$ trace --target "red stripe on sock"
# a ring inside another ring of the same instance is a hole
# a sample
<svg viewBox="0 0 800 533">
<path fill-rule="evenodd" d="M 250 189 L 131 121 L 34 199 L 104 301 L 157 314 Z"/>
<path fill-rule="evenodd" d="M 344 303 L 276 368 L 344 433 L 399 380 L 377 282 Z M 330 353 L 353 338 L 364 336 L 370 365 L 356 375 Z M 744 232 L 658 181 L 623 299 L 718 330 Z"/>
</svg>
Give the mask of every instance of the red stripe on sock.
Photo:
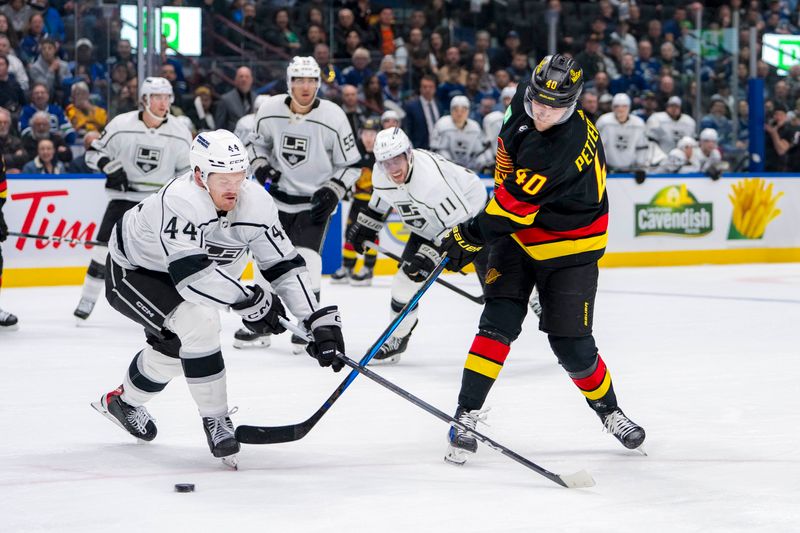
<svg viewBox="0 0 800 533">
<path fill-rule="evenodd" d="M 356 250 L 350 242 L 345 242 L 344 247 L 345 250 L 354 251 Z"/>
<path fill-rule="evenodd" d="M 589 376 L 584 378 L 576 379 L 573 378 L 573 382 L 582 390 L 587 391 L 592 391 L 601 385 L 605 377 L 606 371 L 606 365 L 602 359 L 598 354 L 598 362 L 596 370 Z"/>
<path fill-rule="evenodd" d="M 473 354 L 480 356 L 498 363 L 502 365 L 507 357 L 510 350 L 510 346 L 496 340 L 485 337 L 480 335 L 476 335 L 469 351 Z"/>
</svg>

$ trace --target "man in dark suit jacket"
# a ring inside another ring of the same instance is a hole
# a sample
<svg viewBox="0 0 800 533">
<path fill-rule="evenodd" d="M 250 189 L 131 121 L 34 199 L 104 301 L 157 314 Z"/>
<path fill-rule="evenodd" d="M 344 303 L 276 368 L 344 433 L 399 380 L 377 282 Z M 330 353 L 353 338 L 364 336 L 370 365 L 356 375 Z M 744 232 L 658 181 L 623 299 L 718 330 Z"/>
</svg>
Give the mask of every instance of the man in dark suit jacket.
<svg viewBox="0 0 800 533">
<path fill-rule="evenodd" d="M 245 115 L 254 112 L 254 105 L 255 95 L 252 91 L 253 81 L 252 71 L 247 67 L 243 66 L 237 69 L 234 82 L 235 88 L 223 95 L 218 102 L 214 115 L 214 120 L 217 128 L 223 128 L 234 132 L 238 120 Z"/>
<path fill-rule="evenodd" d="M 420 81 L 419 92 L 420 96 L 406 104 L 405 108 L 406 114 L 403 126 L 415 148 L 429 149 L 430 138 L 435 124 L 442 114 L 441 110 L 436 100 L 437 78 L 431 75 L 424 75 Z"/>
</svg>

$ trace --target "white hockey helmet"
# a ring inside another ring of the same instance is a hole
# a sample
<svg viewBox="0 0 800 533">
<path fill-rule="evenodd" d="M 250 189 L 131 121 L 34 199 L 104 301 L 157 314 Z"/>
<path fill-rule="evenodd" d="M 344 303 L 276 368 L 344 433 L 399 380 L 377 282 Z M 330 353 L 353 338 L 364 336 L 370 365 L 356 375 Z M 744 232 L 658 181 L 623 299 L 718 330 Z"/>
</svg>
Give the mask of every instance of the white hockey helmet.
<svg viewBox="0 0 800 533">
<path fill-rule="evenodd" d="M 698 145 L 697 141 L 693 137 L 689 136 L 684 136 L 677 142 L 677 148 L 682 149 L 689 147 L 697 147 Z"/>
<path fill-rule="evenodd" d="M 315 99 L 321 83 L 320 72 L 320 67 L 314 58 L 310 56 L 294 56 L 287 67 L 286 74 L 286 81 L 290 97 L 295 98 L 292 94 L 292 83 L 295 78 L 311 78 L 316 80 L 316 87 L 314 97 Z"/>
<path fill-rule="evenodd" d="M 715 129 L 711 128 L 704 128 L 700 133 L 699 137 L 700 141 L 709 141 L 718 142 L 719 138 L 718 133 Z"/>
<path fill-rule="evenodd" d="M 212 131 L 202 132 L 195 137 L 190 149 L 190 164 L 192 169 L 200 168 L 201 180 L 205 186 L 211 173 L 223 173 L 246 172 L 249 167 L 249 161 L 247 153 L 241 140 L 233 133 L 224 129 L 219 129 Z"/>
<path fill-rule="evenodd" d="M 408 163 L 408 170 L 406 177 L 410 174 L 413 163 L 413 148 L 409 138 L 402 129 L 396 127 L 382 130 L 376 136 L 374 144 L 373 151 L 376 161 L 382 165 L 388 174 L 390 172 L 383 163 L 405 153 Z"/>
<path fill-rule="evenodd" d="M 139 91 L 139 101 L 143 103 L 146 96 L 154 94 L 166 94 L 170 96 L 170 104 L 174 103 L 174 95 L 172 87 L 167 79 L 160 77 L 147 77 L 141 85 Z"/>
</svg>

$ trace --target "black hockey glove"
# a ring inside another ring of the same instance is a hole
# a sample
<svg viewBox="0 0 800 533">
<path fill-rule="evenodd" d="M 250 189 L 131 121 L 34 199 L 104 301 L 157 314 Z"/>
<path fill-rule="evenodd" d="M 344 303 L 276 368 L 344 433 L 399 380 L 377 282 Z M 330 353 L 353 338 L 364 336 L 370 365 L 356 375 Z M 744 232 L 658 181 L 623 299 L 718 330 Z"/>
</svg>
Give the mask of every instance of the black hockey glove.
<svg viewBox="0 0 800 533">
<path fill-rule="evenodd" d="M 339 372 L 345 364 L 337 357 L 337 353 L 346 353 L 341 328 L 341 318 L 337 306 L 329 306 L 317 310 L 303 321 L 304 326 L 310 331 L 313 338 L 306 347 L 306 351 L 317 360 L 320 366 L 324 367 L 331 366 L 334 372 Z"/>
<path fill-rule="evenodd" d="M 346 241 L 352 245 L 357 253 L 364 253 L 364 242 L 376 242 L 379 234 L 384 224 L 379 214 L 369 209 L 359 213 L 355 222 L 348 228 L 346 236 Z"/>
<path fill-rule="evenodd" d="M 268 181 L 273 185 L 279 181 L 282 175 L 280 171 L 271 166 L 264 158 L 258 158 L 253 161 L 253 173 L 257 181 L 263 186 Z"/>
<path fill-rule="evenodd" d="M 474 218 L 472 220 L 462 223 L 453 228 L 445 235 L 441 248 L 442 253 L 447 252 L 449 260 L 446 266 L 447 270 L 459 271 L 472 262 L 485 243 L 474 223 Z"/>
<path fill-rule="evenodd" d="M 311 221 L 315 224 L 324 224 L 335 210 L 339 202 L 344 196 L 346 189 L 344 185 L 340 180 L 332 179 L 325 183 L 312 195 L 311 202 L 311 213 L 310 211 Z"/>
<path fill-rule="evenodd" d="M 716 181 L 720 179 L 721 175 L 721 170 L 715 166 L 711 166 L 711 167 L 707 169 L 706 174 L 710 177 L 712 181 Z"/>
<path fill-rule="evenodd" d="M 411 281 L 418 283 L 424 281 L 440 260 L 440 255 L 436 249 L 432 246 L 427 244 L 421 244 L 411 259 L 403 262 L 401 268 Z"/>
<path fill-rule="evenodd" d="M 129 187 L 126 173 L 120 161 L 113 160 L 106 163 L 103 166 L 101 170 L 106 176 L 106 182 L 105 187 L 108 189 L 120 191 L 127 191 Z"/>
<path fill-rule="evenodd" d="M 0 211 L 0 242 L 4 242 L 8 236 L 8 228 L 6 223 L 1 208 Z"/>
<path fill-rule="evenodd" d="M 633 175 L 634 173 L 634 179 L 637 184 L 643 184 L 646 178 L 646 173 L 645 171 L 641 169 L 636 169 L 638 170 L 634 170 Z"/>
<path fill-rule="evenodd" d="M 259 334 L 280 334 L 287 329 L 279 323 L 279 318 L 285 315 L 285 309 L 278 296 L 270 292 L 265 292 L 259 285 L 252 285 L 248 287 L 253 293 L 247 299 L 231 306 L 231 309 L 242 316 L 243 324 L 252 331 Z"/>
</svg>

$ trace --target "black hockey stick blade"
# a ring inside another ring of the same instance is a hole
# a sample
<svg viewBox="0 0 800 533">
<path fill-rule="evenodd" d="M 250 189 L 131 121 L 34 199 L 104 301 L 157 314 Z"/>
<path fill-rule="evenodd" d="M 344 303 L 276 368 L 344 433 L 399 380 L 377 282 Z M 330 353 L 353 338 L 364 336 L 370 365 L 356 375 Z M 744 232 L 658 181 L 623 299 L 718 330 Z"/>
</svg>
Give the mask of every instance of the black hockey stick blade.
<svg viewBox="0 0 800 533">
<path fill-rule="evenodd" d="M 54 236 L 26 233 L 9 231 L 8 235 L 13 237 L 26 238 L 56 242 L 62 242 L 74 245 L 90 245 L 94 246 L 107 247 L 107 243 L 103 243 L 98 241 L 88 240 L 82 240 L 74 238 L 59 236 Z"/>
<path fill-rule="evenodd" d="M 482 305 L 485 303 L 483 295 L 476 296 L 441 278 L 437 278 L 436 282 L 475 303 Z M 400 257 L 377 244 L 367 241 L 364 245 L 398 262 L 398 264 L 403 261 Z"/>
<path fill-rule="evenodd" d="M 309 432 L 336 401 L 358 375 L 358 371 L 353 369 L 316 412 L 308 419 L 299 423 L 282 426 L 263 426 L 241 425 L 236 428 L 235 437 L 238 442 L 248 444 L 267 444 L 289 442 L 301 439 Z M 372 359 L 382 345 L 386 341 L 441 273 L 449 260 L 445 254 L 423 284 L 362 358 L 359 364 L 366 365 Z M 281 320 L 286 327 L 302 336 L 308 335 L 301 330 L 295 331 L 297 327 L 290 322 Z"/>
<path fill-rule="evenodd" d="M 569 475 L 561 475 L 551 472 L 477 431 L 467 427 L 456 419 L 384 378 L 378 374 L 341 354 L 338 357 L 348 366 L 359 373 L 365 376 L 450 425 L 471 434 L 478 440 L 507 457 L 563 487 L 570 488 L 585 488 L 595 486 L 595 481 L 585 469 Z"/>
</svg>

